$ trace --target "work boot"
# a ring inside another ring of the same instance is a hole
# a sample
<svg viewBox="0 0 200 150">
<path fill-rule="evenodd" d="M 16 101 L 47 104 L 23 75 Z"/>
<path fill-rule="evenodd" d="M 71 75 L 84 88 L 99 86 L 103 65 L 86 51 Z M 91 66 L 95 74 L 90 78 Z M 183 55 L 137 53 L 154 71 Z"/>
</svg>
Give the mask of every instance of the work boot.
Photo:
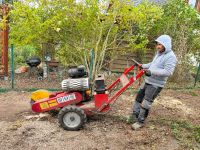
<svg viewBox="0 0 200 150">
<path fill-rule="evenodd" d="M 137 130 L 143 127 L 144 125 L 144 123 L 137 121 L 139 122 L 134 122 L 136 123 L 132 124 L 132 128 L 133 130 Z"/>
<path fill-rule="evenodd" d="M 140 112 L 138 117 L 138 121 L 142 123 L 144 123 L 144 122 L 148 115 L 149 111 L 149 110 L 141 107 Z"/>
<path fill-rule="evenodd" d="M 144 122 L 148 115 L 149 110 L 141 107 L 140 112 L 138 116 L 138 121 L 133 124 L 132 127 L 133 130 L 136 130 L 144 126 Z"/>
<path fill-rule="evenodd" d="M 137 101 L 135 101 L 133 107 L 133 112 L 129 117 L 127 120 L 128 123 L 134 123 L 138 121 L 138 116 L 140 111 L 141 103 L 140 103 Z"/>
</svg>

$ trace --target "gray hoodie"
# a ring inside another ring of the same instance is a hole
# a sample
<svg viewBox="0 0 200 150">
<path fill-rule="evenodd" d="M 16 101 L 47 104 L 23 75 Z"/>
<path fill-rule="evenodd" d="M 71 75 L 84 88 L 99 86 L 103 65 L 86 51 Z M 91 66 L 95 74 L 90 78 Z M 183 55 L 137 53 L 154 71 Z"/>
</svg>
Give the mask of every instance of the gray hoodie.
<svg viewBox="0 0 200 150">
<path fill-rule="evenodd" d="M 177 61 L 177 59 L 173 51 L 172 50 L 172 45 L 170 36 L 166 35 L 163 35 L 159 37 L 154 41 L 161 43 L 165 48 L 165 51 L 162 53 L 157 52 L 157 53 L 152 62 L 147 64 L 143 64 L 142 66 L 144 69 L 148 69 L 150 70 L 152 75 L 149 77 L 145 77 L 145 82 L 159 87 L 164 87 L 165 84 L 169 76 L 173 74 Z"/>
</svg>

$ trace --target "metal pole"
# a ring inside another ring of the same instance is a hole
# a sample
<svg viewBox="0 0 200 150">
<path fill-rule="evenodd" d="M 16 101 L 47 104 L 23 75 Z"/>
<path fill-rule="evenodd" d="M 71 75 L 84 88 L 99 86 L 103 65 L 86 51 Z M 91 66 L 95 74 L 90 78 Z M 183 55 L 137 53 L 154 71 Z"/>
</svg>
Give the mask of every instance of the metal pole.
<svg viewBox="0 0 200 150">
<path fill-rule="evenodd" d="M 91 49 L 90 54 L 90 81 L 94 80 L 93 79 L 93 73 L 92 75 L 93 71 L 94 59 L 94 49 Z"/>
<path fill-rule="evenodd" d="M 93 91 L 93 81 L 92 83 L 93 77 L 93 73 L 94 59 L 94 49 L 91 49 L 90 54 L 90 69 L 89 67 L 90 71 L 89 77 L 90 81 L 90 90 Z"/>
<path fill-rule="evenodd" d="M 194 87 L 195 87 L 199 77 L 200 69 L 200 61 L 199 64 L 197 72 L 195 79 Z"/>
<path fill-rule="evenodd" d="M 12 86 L 11 84 L 13 90 L 14 88 L 14 46 L 15 45 L 11 44 L 11 82 Z"/>
</svg>

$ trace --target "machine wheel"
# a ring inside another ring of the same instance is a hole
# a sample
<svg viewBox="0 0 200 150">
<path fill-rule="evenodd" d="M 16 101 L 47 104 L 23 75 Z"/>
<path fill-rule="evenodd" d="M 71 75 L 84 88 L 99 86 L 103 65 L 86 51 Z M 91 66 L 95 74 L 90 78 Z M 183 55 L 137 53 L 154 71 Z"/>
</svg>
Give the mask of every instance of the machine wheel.
<svg viewBox="0 0 200 150">
<path fill-rule="evenodd" d="M 75 106 L 66 106 L 68 107 L 63 107 L 60 111 L 58 115 L 58 118 L 60 126 L 64 128 L 66 130 L 74 131 L 78 130 L 83 126 L 86 121 L 87 118 L 86 117 L 85 111 L 80 108 Z"/>
</svg>

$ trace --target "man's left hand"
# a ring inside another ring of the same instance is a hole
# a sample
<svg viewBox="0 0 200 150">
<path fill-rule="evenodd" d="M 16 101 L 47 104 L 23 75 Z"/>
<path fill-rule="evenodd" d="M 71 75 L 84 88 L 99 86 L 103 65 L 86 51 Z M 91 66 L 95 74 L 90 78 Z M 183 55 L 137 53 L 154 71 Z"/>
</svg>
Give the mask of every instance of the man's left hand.
<svg viewBox="0 0 200 150">
<path fill-rule="evenodd" d="M 147 76 L 151 76 L 152 75 L 150 70 L 146 69 L 148 70 L 145 70 L 145 75 Z"/>
</svg>

